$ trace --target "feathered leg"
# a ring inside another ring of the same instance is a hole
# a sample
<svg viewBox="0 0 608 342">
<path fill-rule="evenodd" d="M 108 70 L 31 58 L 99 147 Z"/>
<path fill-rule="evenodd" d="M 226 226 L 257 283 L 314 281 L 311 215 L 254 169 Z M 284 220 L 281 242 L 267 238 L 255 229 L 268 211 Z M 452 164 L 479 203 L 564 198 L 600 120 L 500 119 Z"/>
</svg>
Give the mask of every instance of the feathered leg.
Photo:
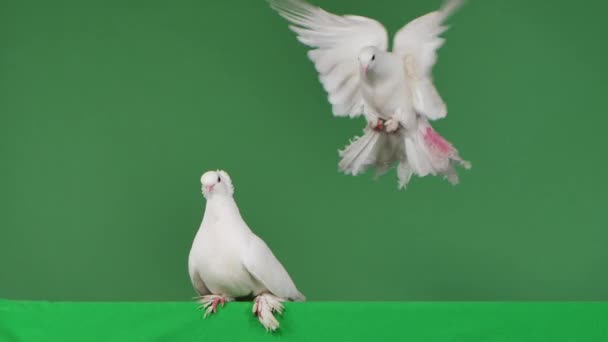
<svg viewBox="0 0 608 342">
<path fill-rule="evenodd" d="M 410 131 L 405 134 L 405 147 L 407 159 L 407 169 L 404 168 L 403 175 L 408 175 L 410 168 L 418 177 L 423 177 L 427 175 L 441 175 L 448 179 L 452 184 L 458 184 L 458 177 L 455 170 L 455 166 L 459 165 L 467 169 L 471 168 L 471 164 L 467 161 L 461 158 L 456 148 L 449 142 L 435 131 L 427 121 L 420 121 L 415 131 Z"/>
<path fill-rule="evenodd" d="M 216 313 L 218 305 L 224 306 L 226 302 L 229 302 L 235 300 L 232 298 L 220 295 L 204 295 L 206 296 L 196 297 L 197 301 L 200 305 L 199 308 L 204 310 L 204 318 L 208 317 L 211 313 Z"/>
<path fill-rule="evenodd" d="M 257 316 L 260 323 L 264 326 L 267 331 L 274 331 L 279 328 L 279 321 L 275 318 L 274 313 L 282 314 L 283 310 L 283 305 L 282 303 L 284 300 L 278 297 L 267 293 L 257 295 L 259 296 L 255 297 L 252 312 Z"/>
<path fill-rule="evenodd" d="M 365 128 L 363 136 L 354 138 L 349 145 L 339 152 L 341 159 L 339 162 L 339 170 L 349 175 L 357 175 L 365 171 L 370 166 L 375 164 L 377 157 L 379 141 L 381 140 L 383 133 L 377 132 L 370 128 Z"/>
<path fill-rule="evenodd" d="M 406 160 L 404 160 L 399 163 L 397 169 L 397 173 L 399 182 L 399 189 L 405 189 L 411 178 L 414 172 L 412 168 L 411 168 Z"/>
</svg>

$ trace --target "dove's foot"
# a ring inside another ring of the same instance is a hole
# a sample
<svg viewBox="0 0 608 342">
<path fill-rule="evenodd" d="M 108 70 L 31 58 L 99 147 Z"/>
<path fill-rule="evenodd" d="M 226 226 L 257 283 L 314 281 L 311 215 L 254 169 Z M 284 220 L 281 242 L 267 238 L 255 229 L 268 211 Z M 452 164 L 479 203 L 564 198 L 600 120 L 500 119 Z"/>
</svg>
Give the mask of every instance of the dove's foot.
<svg viewBox="0 0 608 342">
<path fill-rule="evenodd" d="M 273 314 L 276 312 L 282 315 L 283 309 L 283 304 L 282 306 L 283 299 L 268 293 L 265 293 L 258 296 L 254 299 L 254 303 L 252 311 L 258 318 L 260 322 L 265 328 L 268 331 L 274 331 L 279 328 L 279 323 Z"/>
<path fill-rule="evenodd" d="M 392 133 L 397 131 L 399 127 L 399 121 L 395 119 L 389 119 L 384 123 L 385 129 L 387 133 Z"/>
<path fill-rule="evenodd" d="M 232 301 L 234 299 L 220 295 L 206 295 L 198 298 L 198 303 L 202 305 L 198 308 L 204 309 L 204 319 L 211 314 L 217 312 L 218 305 L 224 306 L 226 302 Z"/>
<path fill-rule="evenodd" d="M 381 132 L 382 131 L 385 129 L 385 121 L 382 119 L 378 118 L 373 120 L 369 123 L 370 127 L 375 131 Z"/>
</svg>

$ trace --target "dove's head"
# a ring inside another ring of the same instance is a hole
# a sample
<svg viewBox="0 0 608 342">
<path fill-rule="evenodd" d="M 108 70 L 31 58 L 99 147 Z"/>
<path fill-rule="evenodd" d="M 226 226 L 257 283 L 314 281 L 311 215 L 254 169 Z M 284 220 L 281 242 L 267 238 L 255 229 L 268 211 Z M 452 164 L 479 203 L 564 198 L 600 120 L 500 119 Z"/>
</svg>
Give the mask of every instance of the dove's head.
<svg viewBox="0 0 608 342">
<path fill-rule="evenodd" d="M 225 195 L 232 196 L 234 190 L 230 176 L 226 172 L 222 170 L 218 170 L 216 171 L 209 171 L 204 173 L 201 177 L 202 192 L 204 196 L 208 199 L 213 196 L 220 195 Z"/>
<path fill-rule="evenodd" d="M 373 74 L 377 71 L 378 60 L 383 57 L 383 51 L 374 46 L 369 46 L 362 49 L 361 50 L 358 57 L 362 75 L 367 77 Z"/>
</svg>

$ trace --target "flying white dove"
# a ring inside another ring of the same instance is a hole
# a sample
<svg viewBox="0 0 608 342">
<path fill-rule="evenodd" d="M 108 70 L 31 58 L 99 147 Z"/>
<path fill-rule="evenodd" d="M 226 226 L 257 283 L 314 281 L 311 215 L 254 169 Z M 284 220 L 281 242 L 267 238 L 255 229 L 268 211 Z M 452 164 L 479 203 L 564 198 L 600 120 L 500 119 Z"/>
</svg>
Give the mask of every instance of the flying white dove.
<svg viewBox="0 0 608 342">
<path fill-rule="evenodd" d="M 253 312 L 267 330 L 274 331 L 280 326 L 274 315 L 274 311 L 282 314 L 283 307 L 282 302 L 286 300 L 295 301 L 304 301 L 305 297 L 299 292 L 289 275 L 263 240 L 254 234 L 242 218 L 233 196 L 234 188 L 230 177 L 226 172 L 219 170 L 205 172 L 201 178 L 202 192 L 207 201 L 202 222 L 193 242 L 188 261 L 189 274 L 193 285 L 199 295 L 199 301 L 205 310 L 204 317 L 216 312 L 217 306 L 229 301 L 254 298 Z"/>
<path fill-rule="evenodd" d="M 378 22 L 365 17 L 349 15 L 341 16 L 333 14 L 300 0 L 268 0 L 272 8 L 291 23 L 290 27 L 297 35 L 298 41 L 314 49 L 308 52 L 308 57 L 313 61 L 321 82 L 328 95 L 335 116 L 355 117 L 363 114 L 369 124 L 364 130 L 364 135 L 356 139 L 340 153 L 339 169 L 347 174 L 356 175 L 373 166 L 379 176 L 396 164 L 400 188 L 404 188 L 412 176 L 442 175 L 455 185 L 459 181 L 454 166 L 459 164 L 469 169 L 470 163 L 462 159 L 455 148 L 432 128 L 429 121 L 445 117 L 448 112 L 432 81 L 431 70 L 437 58 L 436 51 L 445 41 L 438 36 L 447 29 L 443 24 L 446 19 L 461 4 L 462 0 L 448 0 L 440 10 L 429 13 L 412 21 L 399 30 L 394 38 L 393 51 L 387 52 L 388 40 L 386 29 Z"/>
</svg>

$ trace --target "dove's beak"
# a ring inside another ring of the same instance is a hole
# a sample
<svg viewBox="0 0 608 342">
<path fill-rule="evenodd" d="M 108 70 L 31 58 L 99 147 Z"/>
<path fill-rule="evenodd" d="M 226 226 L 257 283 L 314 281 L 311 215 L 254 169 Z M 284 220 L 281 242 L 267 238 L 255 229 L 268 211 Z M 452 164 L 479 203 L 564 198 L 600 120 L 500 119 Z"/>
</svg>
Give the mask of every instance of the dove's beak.
<svg viewBox="0 0 608 342">
<path fill-rule="evenodd" d="M 364 66 L 363 67 L 363 73 L 366 77 L 367 76 L 368 68 L 370 66 L 366 65 Z"/>
<path fill-rule="evenodd" d="M 209 193 L 213 190 L 214 185 L 205 185 L 204 187 L 206 192 Z"/>
</svg>

